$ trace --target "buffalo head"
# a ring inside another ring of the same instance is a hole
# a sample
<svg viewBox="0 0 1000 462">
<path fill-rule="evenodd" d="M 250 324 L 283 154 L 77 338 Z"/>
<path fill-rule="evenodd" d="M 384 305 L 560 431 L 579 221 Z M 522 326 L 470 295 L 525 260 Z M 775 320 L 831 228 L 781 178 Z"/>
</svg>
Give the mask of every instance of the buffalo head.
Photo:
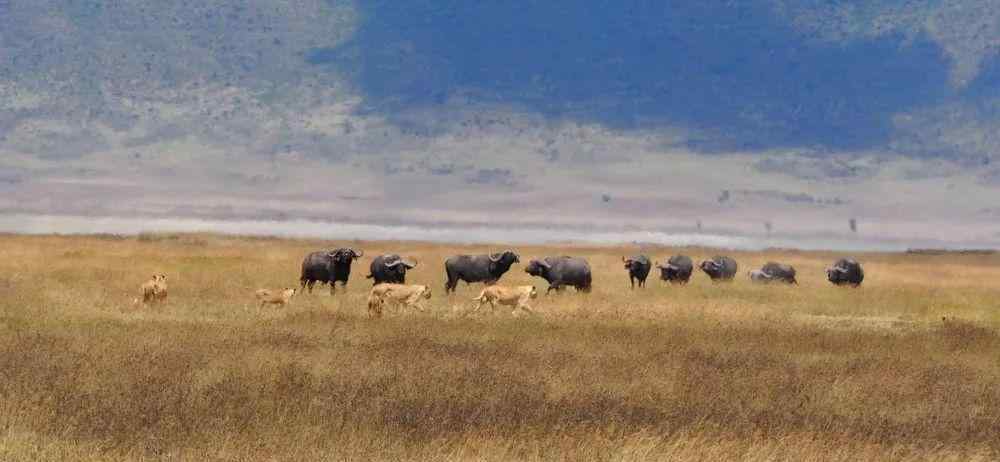
<svg viewBox="0 0 1000 462">
<path fill-rule="evenodd" d="M 661 263 L 656 262 L 655 265 L 656 268 L 662 270 L 667 270 L 676 271 L 680 269 L 679 267 L 675 265 L 668 262 L 665 266 L 660 264 Z"/>
<path fill-rule="evenodd" d="M 647 267 L 649 263 L 648 259 L 644 256 L 632 257 L 627 257 L 623 256 L 622 260 L 625 269 L 632 271 L 640 271 Z"/>
<path fill-rule="evenodd" d="M 543 259 L 544 260 L 531 260 L 525 268 L 525 272 L 530 275 L 535 276 L 540 276 L 544 277 L 544 275 L 547 271 L 551 269 L 551 265 Z"/>
<path fill-rule="evenodd" d="M 504 266 L 508 267 L 514 263 L 520 263 L 519 256 L 516 252 L 508 249 L 502 252 L 490 254 L 489 258 L 491 262 L 501 264 Z"/>
<path fill-rule="evenodd" d="M 386 268 L 394 268 L 400 265 L 404 266 L 407 269 L 412 269 L 416 267 L 418 263 L 415 261 L 411 263 L 406 261 L 401 258 L 391 261 L 387 261 L 383 263 Z"/>
<path fill-rule="evenodd" d="M 364 254 L 363 252 L 364 251 L 360 252 L 352 248 L 341 248 L 327 254 L 336 263 L 351 263 L 353 259 L 361 258 Z"/>
</svg>

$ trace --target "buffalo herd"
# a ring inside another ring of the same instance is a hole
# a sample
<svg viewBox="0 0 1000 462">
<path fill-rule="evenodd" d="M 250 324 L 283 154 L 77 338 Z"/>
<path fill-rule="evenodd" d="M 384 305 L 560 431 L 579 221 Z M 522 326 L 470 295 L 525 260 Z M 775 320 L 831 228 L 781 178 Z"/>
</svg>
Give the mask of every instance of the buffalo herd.
<svg viewBox="0 0 1000 462">
<path fill-rule="evenodd" d="M 446 293 L 455 291 L 458 282 L 496 284 L 515 263 L 520 263 L 520 256 L 511 249 L 496 253 L 477 255 L 458 255 L 448 258 L 444 263 L 447 280 L 444 287 Z M 549 284 L 546 293 L 572 287 L 579 292 L 590 292 L 592 284 L 591 268 L 586 259 L 569 256 L 548 256 L 528 261 L 524 269 L 527 274 L 543 279 Z M 311 293 L 315 283 L 330 284 L 331 295 L 336 292 L 336 283 L 346 286 L 349 278 L 353 261 L 363 256 L 363 252 L 350 248 L 309 253 L 303 260 L 300 281 L 302 289 L 307 289 Z M 373 280 L 373 284 L 405 284 L 407 271 L 416 267 L 417 261 L 405 259 L 396 253 L 373 257 L 367 278 Z M 826 270 L 827 278 L 833 285 L 857 287 L 865 280 L 862 265 L 852 258 L 841 258 Z M 798 284 L 794 266 L 769 261 L 759 269 L 749 271 L 747 275 L 750 281 L 763 284 L 772 283 Z M 676 255 L 669 258 L 665 265 L 655 264 L 660 271 L 660 279 L 673 284 L 686 284 L 692 276 L 694 264 L 690 256 Z M 732 257 L 717 255 L 701 262 L 698 267 L 714 282 L 733 281 L 738 271 L 738 264 Z M 645 286 L 645 282 L 654 264 L 644 254 L 621 258 L 632 288 Z"/>
</svg>

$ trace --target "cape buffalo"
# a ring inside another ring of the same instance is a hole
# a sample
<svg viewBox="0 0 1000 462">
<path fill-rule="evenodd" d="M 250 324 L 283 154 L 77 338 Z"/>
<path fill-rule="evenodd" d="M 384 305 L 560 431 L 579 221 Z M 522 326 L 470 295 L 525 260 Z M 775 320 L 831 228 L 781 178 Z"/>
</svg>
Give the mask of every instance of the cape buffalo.
<svg viewBox="0 0 1000 462">
<path fill-rule="evenodd" d="M 791 284 L 797 284 L 796 275 L 796 271 L 794 267 L 790 265 L 783 264 L 772 262 L 767 262 L 759 271 L 762 275 L 759 277 L 763 278 L 760 282 L 768 281 L 766 282 L 774 281 L 785 282 Z M 753 275 L 751 273 L 751 279 L 753 279 Z"/>
<path fill-rule="evenodd" d="M 559 257 L 547 257 L 537 260 L 531 260 L 524 271 L 530 275 L 543 278 L 549 283 L 547 294 L 553 290 L 559 291 L 565 286 L 572 286 L 581 292 L 589 293 L 591 289 L 592 278 L 590 266 L 586 260 L 579 258 L 563 256 Z"/>
<path fill-rule="evenodd" d="M 637 279 L 640 287 L 644 287 L 646 280 L 651 269 L 651 264 L 649 259 L 644 255 L 639 255 L 630 258 L 622 257 L 624 268 L 628 271 L 632 289 L 634 289 Z"/>
<path fill-rule="evenodd" d="M 323 251 L 311 253 L 305 257 L 302 264 L 300 280 L 302 290 L 307 287 L 310 294 L 316 282 L 323 284 L 329 283 L 331 295 L 335 294 L 336 282 L 340 282 L 342 287 L 346 287 L 351 271 L 353 260 L 362 257 L 364 253 L 350 248 L 341 248 L 336 250 L 328 252 Z"/>
<path fill-rule="evenodd" d="M 714 281 L 728 281 L 733 279 L 737 273 L 738 267 L 737 262 L 729 256 L 714 256 L 709 260 L 701 261 L 700 268 Z"/>
<path fill-rule="evenodd" d="M 459 255 L 448 258 L 445 262 L 445 267 L 447 278 L 445 292 L 454 291 L 459 281 L 465 281 L 466 283 L 483 282 L 488 285 L 496 283 L 509 269 L 515 263 L 519 263 L 519 255 L 510 249 L 502 252 L 485 255 Z"/>
<path fill-rule="evenodd" d="M 373 284 L 389 283 L 400 284 L 405 284 L 405 275 L 407 270 L 416 267 L 416 262 L 408 262 L 402 259 L 399 255 L 393 254 L 377 256 L 373 260 L 370 267 L 370 274 L 365 277 L 373 280 Z"/>
<path fill-rule="evenodd" d="M 657 264 L 657 268 L 661 270 L 661 279 L 676 284 L 687 284 L 693 272 L 693 262 L 690 257 L 683 255 L 677 255 L 671 257 L 665 266 Z"/>
<path fill-rule="evenodd" d="M 861 264 L 852 258 L 844 258 L 835 262 L 833 266 L 827 269 L 827 276 L 829 281 L 836 285 L 846 285 L 856 287 L 860 286 L 864 278 L 864 272 Z"/>
</svg>

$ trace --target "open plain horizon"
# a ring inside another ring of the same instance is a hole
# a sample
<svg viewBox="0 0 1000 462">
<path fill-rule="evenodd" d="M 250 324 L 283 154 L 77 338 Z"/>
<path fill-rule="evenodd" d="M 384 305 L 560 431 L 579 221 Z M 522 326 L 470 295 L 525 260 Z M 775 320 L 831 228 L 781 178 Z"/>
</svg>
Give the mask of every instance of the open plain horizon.
<svg viewBox="0 0 1000 462">
<path fill-rule="evenodd" d="M 469 314 L 481 285 L 460 285 L 455 295 L 445 295 L 443 261 L 449 254 L 497 252 L 502 246 L 388 241 L 336 241 L 195 234 L 148 233 L 137 236 L 0 236 L 0 457 L 4 460 L 533 460 L 994 460 L 1000 456 L 1000 336 L 1000 256 L 988 253 L 857 253 L 867 277 L 859 289 L 832 287 L 823 270 L 842 254 L 828 251 L 739 251 L 651 246 L 551 245 L 515 247 L 522 257 L 500 283 L 546 285 L 523 272 L 529 258 L 566 254 L 587 258 L 594 270 L 594 292 L 542 295 L 532 303 L 537 315 L 513 314 L 503 309 Z M 294 297 L 287 308 L 258 308 L 253 293 L 258 288 L 298 287 L 299 267 L 306 252 L 345 246 L 361 249 L 366 255 L 354 264 L 350 285 L 332 297 L 324 286 Z M 417 261 L 406 282 L 432 286 L 427 313 L 391 308 L 382 320 L 369 320 L 365 312 L 370 258 L 390 251 Z M 698 261 L 718 253 L 731 254 L 741 265 L 735 282 L 714 284 L 698 271 L 687 286 L 672 286 L 656 279 L 655 269 L 645 289 L 631 290 L 620 257 L 641 252 L 660 262 L 680 252 Z M 800 285 L 751 285 L 745 272 L 772 260 L 794 265 Z M 169 295 L 161 305 L 134 305 L 140 285 L 154 273 L 168 275 Z"/>
<path fill-rule="evenodd" d="M 244 218 L 146 217 L 125 216 L 0 213 L 0 233 L 35 235 L 90 235 L 101 234 L 130 236 L 161 233 L 211 233 L 239 236 L 278 237 L 298 239 L 356 240 L 359 235 L 371 241 L 395 241 L 404 240 L 435 243 L 534 245 L 560 245 L 573 244 L 610 246 L 626 244 L 651 246 L 700 247 L 740 250 L 788 249 L 817 251 L 866 252 L 899 252 L 914 249 L 933 249 L 947 251 L 1000 249 L 1000 241 L 990 237 L 941 239 L 922 238 L 906 233 L 895 235 L 884 229 L 878 233 L 841 231 L 772 232 L 754 232 L 747 229 L 705 225 L 703 229 L 690 226 L 637 226 L 626 223 L 615 225 L 582 224 L 504 223 L 436 221 L 417 222 L 338 220 L 282 217 L 277 219 Z"/>
</svg>

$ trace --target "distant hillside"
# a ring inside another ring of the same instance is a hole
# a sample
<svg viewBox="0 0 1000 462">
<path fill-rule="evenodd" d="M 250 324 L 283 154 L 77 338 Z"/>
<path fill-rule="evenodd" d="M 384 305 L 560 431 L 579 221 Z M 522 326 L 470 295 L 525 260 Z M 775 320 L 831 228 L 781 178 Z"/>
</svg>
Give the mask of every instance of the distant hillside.
<svg viewBox="0 0 1000 462">
<path fill-rule="evenodd" d="M 397 223 L 491 222 L 497 211 L 516 211 L 516 222 L 690 227 L 694 223 L 756 232 L 766 221 L 780 231 L 841 232 L 848 219 L 858 217 L 868 230 L 893 237 L 908 233 L 944 239 L 997 237 L 995 200 L 1000 173 L 1000 0 L 774 0 L 669 2 L 585 0 L 509 1 L 385 0 L 128 0 L 0 0 L 0 212 L 159 216 L 340 218 Z M 716 200 L 728 190 L 733 200 Z"/>
<path fill-rule="evenodd" d="M 131 2 L 42 0 L 30 2 L 0 2 L 0 93 L 4 111 L 0 111 L 0 129 L 7 149 L 51 157 L 73 157 L 83 153 L 125 145 L 137 147 L 192 136 L 229 143 L 241 139 L 240 145 L 261 143 L 268 133 L 261 125 L 288 117 L 290 113 L 334 99 L 350 96 L 339 89 L 337 79 L 316 73 L 305 61 L 304 54 L 310 48 L 335 45 L 351 34 L 359 20 L 353 10 L 320 0 L 288 2 L 258 1 L 135 1 Z"/>
<path fill-rule="evenodd" d="M 455 102 L 513 104 L 548 116 L 596 121 L 618 127 L 680 126 L 693 131 L 687 146 L 700 151 L 754 150 L 788 146 L 826 150 L 889 149 L 900 154 L 960 158 L 992 157 L 997 148 L 998 52 L 1000 41 L 1000 2 L 861 1 L 621 2 L 553 0 L 545 2 L 381 1 L 180 1 L 176 2 L 41 0 L 33 2 L 0 1 L 0 91 L 3 107 L 0 120 L 4 148 L 47 156 L 71 156 L 123 143 L 136 146 L 191 135 L 224 142 L 242 141 L 263 152 L 279 151 L 288 143 L 319 152 L 334 132 L 296 125 L 295 112 L 363 97 L 363 108 L 392 117 L 398 112 Z M 289 127 L 279 134 L 259 128 L 278 119 Z"/>
</svg>

